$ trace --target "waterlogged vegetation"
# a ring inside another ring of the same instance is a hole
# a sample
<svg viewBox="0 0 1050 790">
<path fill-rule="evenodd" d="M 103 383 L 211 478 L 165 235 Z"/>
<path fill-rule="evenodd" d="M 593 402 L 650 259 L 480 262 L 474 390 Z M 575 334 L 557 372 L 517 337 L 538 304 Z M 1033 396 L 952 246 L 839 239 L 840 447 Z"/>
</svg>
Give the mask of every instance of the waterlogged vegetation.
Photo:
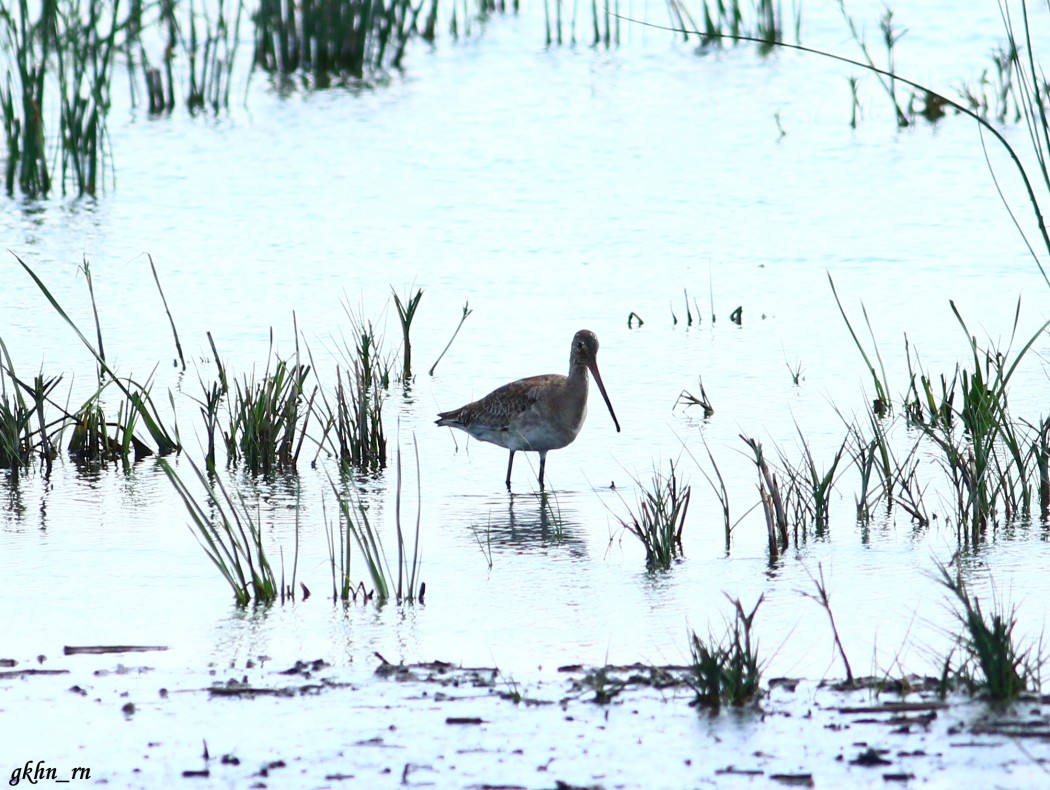
<svg viewBox="0 0 1050 790">
<path fill-rule="evenodd" d="M 110 0 L 61 0 L 36 6 L 22 0 L 0 10 L 0 62 L 6 77 L 0 81 L 0 103 L 6 148 L 5 192 L 45 198 L 57 187 L 62 194 L 95 195 L 105 188 L 107 170 L 115 184 L 114 160 L 107 126 L 115 74 L 122 65 L 131 108 L 142 106 L 155 118 L 183 105 L 192 113 L 229 109 L 242 23 L 253 25 L 253 46 L 249 73 L 258 68 L 286 86 L 299 77 L 305 88 L 322 89 L 348 80 L 362 81 L 402 67 L 407 48 L 414 39 L 432 45 L 442 21 L 452 36 L 471 35 L 473 24 L 499 13 L 518 13 L 518 6 L 484 0 L 455 2 L 440 16 L 437 2 L 346 0 L 325 4 L 288 5 L 275 0 L 259 0 L 254 8 L 219 0 L 201 5 L 173 0 L 149 7 L 136 2 L 124 7 Z M 889 6 L 878 21 L 884 55 L 873 54 L 860 25 L 842 0 L 837 0 L 844 20 L 863 57 L 861 62 L 802 46 L 802 4 L 786 9 L 779 0 L 698 2 L 695 7 L 674 1 L 665 5 L 672 24 L 666 29 L 687 44 L 699 39 L 698 52 L 751 41 L 764 55 L 782 46 L 856 65 L 874 75 L 894 108 L 899 127 L 908 126 L 919 115 L 936 122 L 950 109 L 986 121 L 1025 122 L 1036 136 L 1046 97 L 1027 38 L 1028 14 L 1022 15 L 1020 34 L 1004 5 L 1007 42 L 995 51 L 980 78 L 959 88 L 957 101 L 896 73 L 895 54 L 905 31 Z M 652 23 L 615 4 L 573 4 L 544 0 L 546 45 L 619 46 L 625 26 Z M 850 76 L 853 127 L 861 115 L 857 78 Z M 911 89 L 906 102 L 898 85 Z"/>
<path fill-rule="evenodd" d="M 828 416 L 838 434 L 828 451 L 796 423 L 797 441 L 786 446 L 765 437 L 759 423 L 740 426 L 737 452 L 754 464 L 754 486 L 729 487 L 720 469 L 734 451 L 704 446 L 703 456 L 685 444 L 682 459 L 633 482 L 634 499 L 620 492 L 619 534 L 638 539 L 646 555 L 637 572 L 658 592 L 687 566 L 682 536 L 715 524 L 724 531 L 724 558 L 733 560 L 742 531 L 761 531 L 767 547 L 763 571 L 771 577 L 805 561 L 807 549 L 830 540 L 847 541 L 887 524 L 905 523 L 949 546 L 952 560 L 928 562 L 954 616 L 939 678 L 915 677 L 907 666 L 877 667 L 872 678 L 855 674 L 841 629 L 856 626 L 865 613 L 832 608 L 837 595 L 849 582 L 829 582 L 818 564 L 810 589 L 799 591 L 799 618 L 831 627 L 829 641 L 845 678 L 836 688 L 900 696 L 900 708 L 879 705 L 878 712 L 931 714 L 961 695 L 1000 703 L 1037 698 L 1047 657 L 1040 642 L 1018 636 L 1018 612 L 998 599 L 981 598 L 971 589 L 970 574 L 990 545 L 1046 530 L 1050 511 L 1050 416 L 1016 413 L 1013 392 L 1019 370 L 1040 352 L 1050 321 L 1020 336 L 1020 301 L 1008 342 L 979 341 L 974 319 L 952 304 L 963 361 L 946 370 L 928 368 L 906 337 L 905 370 L 887 366 L 871 326 L 878 306 L 851 308 L 844 304 L 829 275 L 830 293 L 872 392 L 866 402 L 832 404 Z M 157 392 L 153 372 L 143 380 L 121 373 L 110 337 L 104 345 L 91 267 L 82 267 L 92 306 L 94 338 L 80 329 L 37 272 L 16 255 L 14 261 L 82 345 L 96 378 L 87 397 L 73 402 L 60 391 L 66 371 L 23 377 L 0 339 L 0 462 L 13 492 L 28 475 L 49 478 L 64 452 L 85 477 L 111 464 L 126 476 L 155 463 L 185 508 L 188 529 L 246 617 L 300 603 L 311 595 L 301 568 L 299 521 L 290 544 L 272 531 L 256 486 L 262 481 L 321 487 L 331 599 L 343 610 L 392 604 L 405 618 L 424 615 L 427 523 L 441 517 L 422 508 L 427 472 L 420 466 L 418 437 L 411 437 L 415 474 L 404 475 L 401 431 L 388 449 L 390 405 L 428 411 L 431 404 L 411 400 L 417 381 L 411 330 L 420 316 L 423 290 L 391 291 L 400 355 L 387 349 L 380 312 L 350 309 L 333 370 L 319 360 L 293 314 L 294 354 L 281 355 L 271 335 L 268 356 L 246 372 L 233 371 L 209 332 L 211 356 L 196 372 L 196 388 Z M 697 709 L 715 715 L 725 707 L 761 711 L 792 679 L 765 677 L 774 652 L 762 638 L 765 597 L 749 605 L 727 588 L 731 613 L 722 630 L 690 631 L 681 644 L 689 659 L 685 666 L 595 667 L 572 681 L 577 698 L 608 706 L 632 688 L 685 689 Z M 266 32 L 255 40 L 257 65 L 286 73 L 307 71 L 316 87 L 339 68 L 359 77 L 370 63 L 400 62 L 409 35 L 434 36 L 436 5 L 385 9 L 367 21 L 358 7 L 346 19 L 355 37 L 348 63 L 339 62 L 330 42 L 315 48 L 306 9 L 282 21 L 283 6 L 269 9 Z M 1010 147 L 1050 254 L 1038 193 L 1050 185 L 1042 159 L 1048 144 L 1043 91 L 1014 39 L 1010 56 L 1003 55 L 997 92 L 1029 126 L 1037 169 L 1026 169 Z M 761 4 L 757 29 L 743 27 L 743 13 L 720 4 L 702 10 L 705 48 L 747 36 L 775 45 L 784 31 L 779 8 Z M 225 106 L 230 62 L 217 57 L 228 24 L 211 19 L 192 93 L 214 107 Z M 849 26 L 870 68 L 881 74 L 899 126 L 913 121 L 916 107 L 896 93 L 893 55 L 902 35 L 888 9 L 881 26 L 889 67 L 878 67 L 856 26 Z M 571 545 L 571 531 L 544 494 L 541 501 L 544 552 Z M 155 71 L 148 99 L 153 112 L 172 109 L 171 63 Z M 701 415 L 702 426 L 720 419 L 699 379 L 696 395 L 683 391 L 674 406 Z M 970 88 L 970 113 L 1005 146 L 988 113 L 1002 122 L 1001 105 Z M 721 505 L 721 512 L 699 512 L 685 472 L 703 474 Z M 594 7 L 594 43 L 616 44 L 622 19 Z M 700 310 L 686 291 L 684 318 L 645 332 L 690 330 L 700 325 Z M 47 194 L 51 178 L 36 165 L 36 179 L 22 183 L 19 157 L 14 178 L 25 194 Z M 265 691 L 244 681 L 214 688 L 213 695 L 259 696 Z M 406 679 L 422 670 L 379 659 L 378 676 Z M 476 536 L 491 576 L 499 576 L 491 531 Z M 172 42 L 198 53 L 195 28 L 171 28 Z M 562 43 L 561 4 L 548 7 L 548 37 Z M 465 303 L 451 339 L 429 369 L 431 377 L 472 311 Z M 383 509 L 374 491 L 391 485 L 395 494 L 394 514 Z M 876 767 L 884 757 L 869 748 L 851 764 Z M 529 699 L 513 683 L 502 698 L 528 707 Z M 180 399 L 188 399 L 200 423 L 186 424 Z M 285 672 L 307 679 L 322 667 L 297 667 Z M 912 718 L 899 726 L 930 728 L 931 719 Z M 801 387 L 802 367 L 788 365 L 793 386 Z M 174 320 L 168 311 L 179 359 L 186 368 Z M 308 695 L 335 687 L 322 684 L 292 691 Z M 952 107 L 929 93 L 924 106 Z M 478 687 L 496 682 L 462 671 Z M 202 437 L 198 463 L 188 437 Z M 627 327 L 642 329 L 643 321 L 632 311 Z M 480 724 L 480 720 L 452 717 L 447 724 Z M 543 589 L 517 591 L 543 601 Z M 731 321 L 743 329 L 741 306 Z M 694 26 L 679 8 L 681 27 Z M 574 16 L 565 39 L 576 36 Z M 1042 257 L 1028 246 L 1041 271 Z"/>
<path fill-rule="evenodd" d="M 222 434 L 226 467 L 249 476 L 297 475 L 302 447 L 316 448 L 311 466 L 324 456 L 337 462 L 337 475 L 328 479 L 336 504 L 326 535 L 335 601 L 423 602 L 426 588 L 421 576 L 422 473 L 416 448 L 416 525 L 411 532 L 402 523 L 402 448 L 399 440 L 395 457 L 396 504 L 392 542 L 384 543 L 385 526 L 377 524 L 355 477 L 385 467 L 385 437 L 381 455 L 362 451 L 383 436 L 383 403 L 396 369 L 407 387 L 411 369 L 386 357 L 371 323 L 353 319 L 353 340 L 344 347 L 351 376 L 338 369 L 334 397 L 300 358 L 298 326 L 294 359 L 281 360 L 273 349 L 262 374 L 249 374 L 233 386 L 209 336 L 219 377 L 210 383 L 199 377 L 204 398 L 197 400 L 208 447 L 203 468 L 189 458 L 190 480 L 166 456 L 185 454 L 154 407 L 150 388 L 116 374 L 106 362 L 92 289 L 97 342 L 90 343 L 27 264 L 18 262 L 83 343 L 97 366 L 99 389 L 72 413 L 51 397 L 62 377 L 19 379 L 4 348 L 5 395 L 0 434 L 12 485 L 20 474 L 49 474 L 63 431 L 72 433 L 66 451 L 77 463 L 132 465 L 153 454 L 187 509 L 192 533 L 241 606 L 296 600 L 297 581 L 305 598 L 310 590 L 298 579 L 299 529 L 291 546 L 274 545 L 264 529 L 261 513 L 242 491 L 231 492 L 216 463 L 215 433 Z M 952 531 L 960 551 L 973 551 L 1008 525 L 1047 517 L 1047 417 L 1037 422 L 1016 418 L 1009 409 L 1007 394 L 1013 371 L 1048 326 L 1044 324 L 1018 351 L 980 348 L 957 313 L 973 363 L 948 375 L 922 370 L 910 352 L 908 395 L 894 404 L 878 350 L 878 373 L 843 308 L 844 319 L 879 394 L 867 410 L 866 420 L 846 423 L 844 439 L 830 459 L 818 460 L 800 428 L 801 462 L 794 463 L 782 448 L 774 462 L 760 441 L 742 435 L 758 474 L 758 507 L 765 519 L 771 567 L 838 527 L 831 519 L 830 496 L 857 473 L 857 521 L 865 525 L 876 511 L 891 514 L 896 506 L 921 528 L 931 528 L 929 493 L 951 491 L 955 507 L 939 528 Z M 1012 613 L 996 605 L 989 614 L 968 590 L 961 574 L 937 565 L 938 576 L 959 606 L 958 652 L 944 658 L 941 693 L 963 690 L 1006 701 L 1038 688 L 1044 658 L 1038 646 L 1017 644 Z M 692 686 L 702 707 L 739 706 L 761 698 L 761 666 L 754 626 L 761 599 L 749 610 L 732 597 L 734 616 L 724 636 L 690 637 Z M 683 558 L 682 543 L 692 492 L 677 461 L 647 483 L 636 479 L 637 504 L 618 517 L 622 529 L 642 542 L 648 572 L 669 571 Z M 719 493 L 724 512 L 727 557 L 732 555 L 732 534 L 744 517 L 731 525 L 729 496 L 711 448 L 705 461 L 690 457 Z M 856 682 L 831 609 L 831 594 L 821 571 L 809 596 L 826 611 L 849 686 Z M 418 290 L 406 310 L 395 294 L 404 349 L 409 349 L 411 320 L 422 300 Z M 124 396 L 112 417 L 105 394 L 112 383 Z M 901 426 L 911 438 L 903 450 L 894 435 Z M 352 547 L 356 547 L 363 569 L 353 572 Z M 291 561 L 290 581 L 286 581 L 285 556 Z M 281 556 L 279 575 L 271 557 Z M 174 414 L 174 392 L 167 396 Z"/>
</svg>

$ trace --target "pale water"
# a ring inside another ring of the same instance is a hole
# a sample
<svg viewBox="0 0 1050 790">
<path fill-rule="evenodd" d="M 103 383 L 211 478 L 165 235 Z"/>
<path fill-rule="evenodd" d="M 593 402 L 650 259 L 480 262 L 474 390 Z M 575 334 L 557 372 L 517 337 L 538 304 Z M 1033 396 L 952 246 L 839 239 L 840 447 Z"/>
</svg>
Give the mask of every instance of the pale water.
<svg viewBox="0 0 1050 790">
<path fill-rule="evenodd" d="M 228 478 L 256 502 L 289 574 L 297 522 L 302 532 L 297 576 L 314 593 L 307 601 L 242 612 L 194 539 L 185 510 L 154 459 L 89 475 L 63 461 L 47 482 L 36 472 L 5 488 L 0 518 L 0 657 L 72 670 L 74 677 L 3 681 L 4 768 L 32 759 L 92 765 L 113 784 L 156 784 L 192 767 L 202 738 L 219 751 L 281 755 L 279 727 L 301 733 L 286 746 L 312 766 L 306 784 L 322 784 L 338 763 L 377 782 L 382 769 L 340 750 L 371 732 L 360 706 L 399 709 L 399 727 L 412 720 L 412 705 L 369 678 L 379 659 L 497 667 L 506 683 L 556 684 L 560 664 L 686 663 L 689 631 L 720 630 L 736 596 L 749 606 L 766 596 L 755 622 L 769 676 L 842 677 L 826 615 L 807 595 L 822 568 L 843 643 L 857 674 L 937 673 L 958 623 L 932 571 L 958 549 L 951 502 L 932 451 L 926 466 L 933 526 L 916 530 L 900 508 L 862 528 L 855 523 L 856 469 L 841 465 L 828 533 L 769 565 L 755 469 L 739 433 L 800 459 L 803 437 L 824 466 L 873 398 L 870 378 L 835 303 L 829 277 L 869 350 L 877 343 L 895 400 L 906 390 L 905 334 L 928 370 L 949 375 L 970 350 L 948 301 L 952 299 L 981 343 L 1006 347 L 1021 298 L 1018 349 L 1047 318 L 1049 289 L 994 190 L 975 123 L 957 116 L 900 130 L 874 79 L 861 77 L 862 123 L 850 129 L 849 67 L 787 51 L 762 59 L 749 47 L 701 55 L 659 31 L 627 28 L 619 49 L 543 48 L 542 5 L 477 26 L 472 37 L 413 48 L 402 73 L 371 89 L 278 93 L 256 74 L 227 114 L 147 119 L 142 110 L 118 105 L 109 120 L 117 184 L 95 201 L 7 202 L 0 219 L 5 245 L 32 266 L 83 330 L 92 324 L 81 260 L 90 261 L 109 362 L 121 373 L 152 381 L 162 415 L 170 417 L 169 388 L 186 451 L 174 463 L 184 476 L 201 457 L 198 377 L 214 379 L 208 331 L 233 375 L 264 371 L 271 337 L 285 359 L 295 352 L 293 313 L 323 385 L 332 386 L 354 313 L 382 329 L 386 352 L 399 357 L 400 336 L 390 292 L 424 291 L 412 333 L 416 379 L 389 392 L 384 415 L 391 447 L 404 453 L 404 523 L 414 525 L 418 489 L 425 605 L 333 605 L 324 524 L 335 512 L 324 459 L 308 441 L 297 478 L 248 483 L 235 471 Z M 619 435 L 598 399 L 577 442 L 548 456 L 546 504 L 536 493 L 536 457 L 517 456 L 512 497 L 503 486 L 507 452 L 433 426 L 433 417 L 521 376 L 567 370 L 570 337 L 581 327 L 597 332 L 601 372 L 623 429 Z M 21 376 L 62 374 L 74 406 L 93 392 L 92 358 L 11 256 L 0 289 L 0 333 Z M 908 32 L 896 57 L 899 71 L 944 89 L 976 78 L 1002 33 L 993 4 L 970 17 L 951 7 L 893 10 Z M 1035 523 L 995 532 L 966 561 L 966 578 L 984 601 L 993 595 L 1017 607 L 1018 636 L 1039 635 L 1047 626 L 1047 529 Z M 320 657 L 357 690 L 349 735 L 338 695 L 267 701 L 175 703 L 178 693 L 241 674 L 262 655 L 267 671 Z M 643 483 L 672 460 L 693 490 L 682 562 L 664 574 L 647 574 L 641 545 L 621 527 Z M 622 767 L 598 778 L 602 755 L 577 752 L 581 774 L 527 774 L 529 787 L 567 780 L 651 787 L 652 753 L 641 749 L 617 756 Z M 1047 339 L 1041 335 L 1012 386 L 1011 408 L 1034 423 L 1044 415 Z M 95 679 L 89 672 L 117 666 L 112 656 L 62 658 L 63 645 L 164 645 L 167 652 L 146 654 L 146 674 Z M 803 43 L 853 56 L 857 52 L 834 5 L 804 9 Z M 754 737 L 763 725 L 700 724 L 680 700 L 668 718 L 677 738 Z M 393 552 L 393 465 L 362 493 Z M 990 143 L 992 166 L 1026 231 L 1035 227 L 1007 158 Z M 725 478 L 735 531 L 725 552 L 721 506 L 699 468 L 712 472 L 705 441 Z M 191 367 L 182 374 L 146 254 L 153 258 Z M 719 755 L 668 778 L 668 787 L 737 781 L 712 772 Z M 716 411 L 710 419 L 674 404 L 700 377 Z M 420 756 L 436 776 L 412 775 L 445 787 L 469 783 L 434 757 Z M 448 342 L 466 303 L 472 313 L 432 377 L 426 373 Z M 878 9 L 855 8 L 875 39 Z M 153 749 L 143 718 L 168 740 Z M 127 722 L 119 711 L 129 698 L 140 708 Z M 97 684 L 84 702 L 66 689 Z M 505 774 L 490 762 L 482 773 L 492 783 Z M 1040 8 L 1032 11 L 1036 29 L 1050 29 Z M 1023 150 L 1023 128 L 1003 130 Z M 228 774 L 230 784 L 249 783 L 244 770 Z M 947 754 L 941 772 L 963 767 Z"/>
</svg>

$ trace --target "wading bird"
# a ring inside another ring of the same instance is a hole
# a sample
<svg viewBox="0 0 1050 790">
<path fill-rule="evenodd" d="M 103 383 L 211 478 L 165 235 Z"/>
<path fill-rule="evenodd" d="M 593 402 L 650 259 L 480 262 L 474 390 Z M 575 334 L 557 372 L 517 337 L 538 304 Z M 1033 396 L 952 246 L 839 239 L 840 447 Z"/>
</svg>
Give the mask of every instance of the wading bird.
<svg viewBox="0 0 1050 790">
<path fill-rule="evenodd" d="M 548 451 L 562 448 L 574 441 L 582 426 L 587 413 L 588 369 L 595 380 L 619 432 L 620 426 L 600 376 L 596 360 L 599 345 L 596 335 L 587 329 L 576 333 L 572 341 L 568 376 L 557 374 L 540 375 L 514 381 L 499 388 L 482 398 L 457 409 L 439 414 L 436 424 L 462 430 L 479 440 L 495 444 L 510 450 L 506 482 L 509 491 L 515 451 L 534 451 L 540 455 L 539 486 L 543 491 L 546 455 Z"/>
</svg>

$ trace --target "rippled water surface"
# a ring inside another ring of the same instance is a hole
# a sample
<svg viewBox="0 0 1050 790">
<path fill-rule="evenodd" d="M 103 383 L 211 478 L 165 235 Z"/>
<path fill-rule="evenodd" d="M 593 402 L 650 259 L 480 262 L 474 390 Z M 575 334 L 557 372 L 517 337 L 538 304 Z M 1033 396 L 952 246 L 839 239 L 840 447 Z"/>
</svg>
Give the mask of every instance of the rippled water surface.
<svg viewBox="0 0 1050 790">
<path fill-rule="evenodd" d="M 770 674 L 818 679 L 841 674 L 826 616 L 806 594 L 822 568 L 846 651 L 859 674 L 937 672 L 957 621 L 932 571 L 958 549 L 951 498 L 934 453 L 928 450 L 930 528 L 917 529 L 899 507 L 858 526 L 853 505 L 860 473 L 843 462 L 833 497 L 829 532 L 769 563 L 754 466 L 741 433 L 795 461 L 806 442 L 824 469 L 872 398 L 870 377 L 835 303 L 830 279 L 869 351 L 877 344 L 895 399 L 908 388 L 905 336 L 928 370 L 950 376 L 970 348 L 949 303 L 953 301 L 980 343 L 1007 347 L 1021 300 L 1016 351 L 1049 316 L 1049 289 L 996 193 L 975 123 L 958 116 L 899 130 L 875 80 L 861 78 L 862 121 L 851 130 L 849 79 L 861 70 L 786 51 L 762 59 L 749 47 L 702 55 L 654 30 L 628 28 L 618 49 L 543 48 L 543 6 L 494 17 L 465 38 L 412 48 L 404 72 L 366 89 L 277 92 L 257 73 L 222 116 L 147 118 L 117 87 L 110 127 L 116 185 L 95 201 L 7 199 L 0 218 L 4 245 L 31 265 L 83 330 L 93 320 L 80 263 L 90 261 L 108 360 L 119 373 L 152 379 L 162 416 L 177 422 L 186 451 L 173 462 L 185 476 L 202 454 L 197 380 L 216 376 L 207 331 L 233 375 L 262 374 L 272 345 L 285 359 L 308 345 L 321 386 L 333 387 L 354 314 L 381 329 L 385 353 L 400 358 L 400 332 L 390 294 L 424 290 L 412 336 L 416 375 L 410 386 L 391 386 L 384 412 L 389 443 L 404 453 L 403 522 L 413 525 L 419 499 L 425 605 L 333 605 L 325 526 L 335 513 L 325 458 L 308 439 L 297 477 L 252 481 L 231 470 L 227 479 L 260 507 L 270 544 L 290 575 L 296 527 L 301 531 L 297 575 L 314 593 L 307 601 L 241 611 L 188 528 L 187 513 L 154 459 L 88 473 L 63 460 L 48 481 L 35 472 L 3 485 L 0 512 L 0 658 L 60 660 L 64 645 L 162 644 L 170 650 L 148 657 L 158 685 L 206 684 L 208 668 L 321 658 L 357 680 L 372 673 L 376 651 L 392 662 L 432 660 L 494 667 L 524 682 L 550 677 L 563 663 L 685 663 L 689 630 L 720 629 L 734 596 L 749 604 L 766 595 L 755 622 Z M 623 429 L 619 434 L 598 399 L 576 443 L 548 456 L 548 496 L 537 494 L 535 456 L 517 455 L 513 497 L 503 487 L 507 452 L 433 426 L 435 412 L 459 406 L 514 378 L 566 370 L 571 336 L 582 327 L 599 335 L 601 372 Z M 92 358 L 10 255 L 0 289 L 0 333 L 21 376 L 60 374 L 74 406 L 94 391 Z M 971 17 L 953 8 L 893 8 L 908 33 L 897 55 L 898 70 L 946 89 L 976 78 L 1001 35 L 994 3 Z M 1044 631 L 1050 594 L 1045 524 L 995 530 L 964 564 L 978 594 L 1017 605 L 1019 635 Z M 692 490 L 682 561 L 666 574 L 646 573 L 643 549 L 620 525 L 654 471 L 672 461 Z M 1044 416 L 1048 342 L 1042 334 L 1016 375 L 1009 405 L 1033 423 Z M 803 42 L 853 56 L 857 52 L 834 5 L 804 9 Z M 395 478 L 392 467 L 368 482 L 361 494 L 393 552 Z M 1007 158 L 990 143 L 991 164 L 1026 232 L 1036 227 Z M 735 533 L 726 552 L 720 502 L 702 472 L 713 473 L 708 448 L 725 480 Z M 155 262 L 190 368 L 182 373 L 146 254 Z M 674 404 L 701 377 L 716 410 L 711 419 Z M 426 374 L 454 332 L 465 303 L 473 311 L 433 376 Z M 0 696 L 0 709 L 24 710 L 50 695 Z M 60 756 L 76 753 L 76 734 L 54 737 Z M 51 726 L 35 717 L 23 747 Z M 1003 134 L 1024 149 L 1024 130 L 1011 126 Z"/>
</svg>

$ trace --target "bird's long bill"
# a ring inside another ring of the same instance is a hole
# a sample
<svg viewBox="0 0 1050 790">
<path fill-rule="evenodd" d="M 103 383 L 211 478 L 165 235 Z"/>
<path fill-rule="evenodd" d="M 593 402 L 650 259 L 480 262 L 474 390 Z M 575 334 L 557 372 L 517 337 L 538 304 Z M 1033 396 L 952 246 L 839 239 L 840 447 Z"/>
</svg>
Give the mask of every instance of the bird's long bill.
<svg viewBox="0 0 1050 790">
<path fill-rule="evenodd" d="M 613 419 L 617 432 L 622 431 L 612 405 L 601 378 L 596 361 L 591 360 L 588 365 L 589 369 L 595 380 Z"/>
</svg>

